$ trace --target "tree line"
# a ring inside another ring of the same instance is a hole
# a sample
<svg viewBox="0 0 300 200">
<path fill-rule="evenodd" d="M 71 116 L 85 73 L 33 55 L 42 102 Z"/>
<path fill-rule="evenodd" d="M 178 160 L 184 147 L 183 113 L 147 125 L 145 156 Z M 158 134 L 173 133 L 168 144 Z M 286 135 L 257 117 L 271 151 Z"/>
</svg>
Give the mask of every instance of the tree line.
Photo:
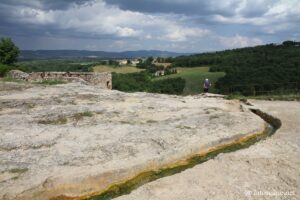
<svg viewBox="0 0 300 200">
<path fill-rule="evenodd" d="M 136 91 L 145 92 L 157 93 L 170 94 L 175 94 L 179 95 L 183 93 L 183 90 L 185 86 L 185 80 L 181 78 L 171 78 L 160 80 L 153 81 L 150 73 L 146 71 L 141 72 L 137 73 L 121 74 L 113 73 L 112 82 L 113 89 L 114 89 L 127 92 L 138 92 Z"/>
<path fill-rule="evenodd" d="M 245 95 L 255 95 L 284 92 L 288 93 L 289 92 L 299 91 L 300 87 L 300 42 L 290 41 L 286 41 L 281 44 L 270 44 L 253 47 L 244 48 L 207 53 L 197 54 L 189 56 L 181 56 L 173 59 L 172 66 L 183 67 L 194 67 L 204 65 L 210 65 L 210 72 L 226 72 L 225 76 L 216 82 L 216 88 L 219 93 L 227 94 L 238 93 Z"/>
</svg>

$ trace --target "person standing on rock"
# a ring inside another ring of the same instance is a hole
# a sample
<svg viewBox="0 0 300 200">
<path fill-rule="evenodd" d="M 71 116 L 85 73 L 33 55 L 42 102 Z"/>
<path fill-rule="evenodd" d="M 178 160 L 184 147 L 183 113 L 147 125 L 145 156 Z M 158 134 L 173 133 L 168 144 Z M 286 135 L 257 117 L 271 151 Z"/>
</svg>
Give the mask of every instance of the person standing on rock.
<svg viewBox="0 0 300 200">
<path fill-rule="evenodd" d="M 209 80 L 209 79 L 206 78 L 203 84 L 203 89 L 204 93 L 208 93 L 210 86 L 211 88 L 211 84 Z"/>
</svg>

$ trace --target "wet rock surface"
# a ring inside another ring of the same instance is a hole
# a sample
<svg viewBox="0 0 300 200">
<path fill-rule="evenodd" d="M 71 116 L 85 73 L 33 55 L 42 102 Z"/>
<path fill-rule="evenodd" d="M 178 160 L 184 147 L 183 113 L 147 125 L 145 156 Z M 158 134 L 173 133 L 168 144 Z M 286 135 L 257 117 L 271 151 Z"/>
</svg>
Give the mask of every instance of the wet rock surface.
<svg viewBox="0 0 300 200">
<path fill-rule="evenodd" d="M 199 152 L 228 139 L 262 131 L 265 124 L 263 120 L 246 109 L 242 109 L 240 102 L 225 100 L 218 96 L 189 96 L 185 97 L 142 93 L 124 93 L 116 91 L 105 90 L 92 86 L 75 83 L 53 86 L 44 86 L 0 83 L 0 138 L 0 199 L 48 199 L 62 195 L 73 197 L 85 195 L 100 191 L 119 181 L 127 179 L 141 172 L 151 169 L 155 169 Z M 158 195 L 150 193 L 151 198 L 163 199 Z M 224 169 L 231 164 L 224 161 Z M 144 189 L 143 187 L 132 194 Z M 136 198 L 131 196 L 122 198 Z M 10 87 L 17 88 L 11 91 Z"/>
</svg>

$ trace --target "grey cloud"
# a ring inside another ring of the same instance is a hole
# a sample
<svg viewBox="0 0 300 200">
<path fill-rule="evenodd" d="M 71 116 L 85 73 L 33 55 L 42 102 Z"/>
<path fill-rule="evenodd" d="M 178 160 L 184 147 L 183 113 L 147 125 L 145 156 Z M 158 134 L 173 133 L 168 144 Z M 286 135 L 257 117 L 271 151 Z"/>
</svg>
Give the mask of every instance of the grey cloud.
<svg viewBox="0 0 300 200">
<path fill-rule="evenodd" d="M 119 6 L 122 9 L 142 12 L 155 13 L 176 13 L 188 15 L 192 15 L 201 16 L 208 15 L 217 14 L 225 16 L 230 16 L 235 15 L 240 6 L 245 6 L 245 7 L 240 14 L 253 17 L 256 16 L 260 16 L 267 11 L 269 6 L 277 2 L 279 0 L 267 0 L 257 1 L 249 0 L 245 1 L 235 0 L 223 0 L 225 1 L 217 0 L 161 0 L 105 0 L 105 3 Z"/>
<path fill-rule="evenodd" d="M 75 4 L 80 5 L 94 1 L 92 0 L 1 0 L 0 5 L 2 4 L 2 5 L 21 6 L 26 6 L 34 8 L 45 9 L 45 10 L 54 9 L 58 9 L 60 10 L 68 8 L 70 5 Z"/>
<path fill-rule="evenodd" d="M 120 44 L 125 44 L 121 47 L 130 50 L 135 48 L 144 49 L 155 49 L 192 52 L 226 48 L 222 43 L 226 45 L 233 43 L 237 45 L 253 45 L 263 42 L 276 42 L 300 36 L 297 26 L 300 21 L 300 9 L 297 0 L 216 0 L 90 0 L 0 0 L 0 36 L 7 36 L 15 38 L 22 48 L 56 48 L 70 48 L 79 49 L 92 47 L 100 50 L 120 50 Z M 98 44 L 93 47 L 94 43 Z M 268 14 L 272 8 L 272 12 Z"/>
<path fill-rule="evenodd" d="M 176 0 L 170 1 L 172 0 L 105 0 L 106 3 L 119 6 L 121 9 L 135 11 L 153 13 L 174 13 L 190 15 L 206 15 L 211 14 L 215 12 L 214 9 L 209 6 L 209 1 L 193 0 L 188 0 L 182 1 Z M 226 16 L 231 15 L 232 15 L 232 11 L 230 9 L 228 10 L 219 10 L 219 13 Z"/>
</svg>

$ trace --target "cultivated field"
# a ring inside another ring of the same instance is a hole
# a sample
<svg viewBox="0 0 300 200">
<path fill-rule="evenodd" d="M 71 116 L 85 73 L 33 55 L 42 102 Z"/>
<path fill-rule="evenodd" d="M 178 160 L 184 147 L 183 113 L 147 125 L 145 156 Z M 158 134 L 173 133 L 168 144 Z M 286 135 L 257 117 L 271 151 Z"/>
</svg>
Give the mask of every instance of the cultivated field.
<svg viewBox="0 0 300 200">
<path fill-rule="evenodd" d="M 140 69 L 132 66 L 128 66 L 116 67 L 105 65 L 98 65 L 100 66 L 95 66 L 93 71 L 96 72 L 113 72 L 125 74 L 128 73 L 133 73 L 143 71 L 143 69 Z"/>
</svg>

